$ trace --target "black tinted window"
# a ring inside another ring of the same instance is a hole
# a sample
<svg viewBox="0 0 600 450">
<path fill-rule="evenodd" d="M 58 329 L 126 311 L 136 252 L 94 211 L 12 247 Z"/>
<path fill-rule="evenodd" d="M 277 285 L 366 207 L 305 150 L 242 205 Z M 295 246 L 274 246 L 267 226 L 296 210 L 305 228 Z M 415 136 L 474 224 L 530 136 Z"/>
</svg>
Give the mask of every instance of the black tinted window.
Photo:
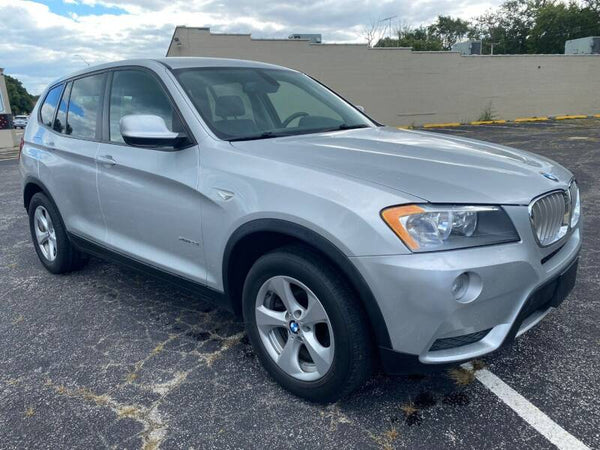
<svg viewBox="0 0 600 450">
<path fill-rule="evenodd" d="M 62 85 L 55 87 L 49 91 L 43 104 L 41 110 L 41 117 L 42 121 L 46 126 L 51 127 L 54 116 L 61 94 L 63 86 Z"/>
<path fill-rule="evenodd" d="M 110 106 L 110 140 L 114 142 L 124 142 L 120 132 L 120 121 L 123 116 L 137 114 L 155 115 L 163 118 L 170 131 L 181 132 L 183 128 L 166 94 L 157 80 L 150 74 L 144 71 L 135 70 L 114 71 L 111 91 Z"/>
<path fill-rule="evenodd" d="M 64 90 L 60 103 L 54 124 L 53 129 L 58 132 L 70 135 L 72 131 L 70 127 L 67 126 L 67 115 L 69 96 L 72 84 L 73 83 L 69 83 Z"/>
<path fill-rule="evenodd" d="M 96 136 L 97 121 L 99 117 L 101 98 L 104 87 L 105 74 L 99 74 L 75 80 L 72 87 L 68 109 L 67 126 L 72 136 L 87 139 L 94 139 Z"/>
</svg>

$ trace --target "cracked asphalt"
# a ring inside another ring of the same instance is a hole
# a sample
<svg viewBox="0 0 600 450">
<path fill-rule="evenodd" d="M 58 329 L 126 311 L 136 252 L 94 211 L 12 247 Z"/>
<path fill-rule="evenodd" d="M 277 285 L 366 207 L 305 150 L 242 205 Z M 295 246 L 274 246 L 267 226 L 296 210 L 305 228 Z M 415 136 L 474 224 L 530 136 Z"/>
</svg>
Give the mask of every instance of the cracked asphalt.
<svg viewBox="0 0 600 450">
<path fill-rule="evenodd" d="M 448 373 L 394 377 L 377 376 L 350 398 L 329 406 L 312 405 L 288 394 L 266 376 L 247 341 L 242 326 L 235 318 L 197 297 L 130 270 L 93 258 L 82 271 L 62 276 L 51 275 L 39 264 L 30 240 L 16 161 L 3 161 L 0 170 L 0 448 L 131 448 L 370 448 L 552 448 L 549 442 L 469 374 L 458 373 L 461 385 Z M 590 448 L 600 448 L 600 235 L 593 224 L 600 216 L 600 120 L 522 125 L 463 127 L 438 131 L 511 145 L 548 156 L 569 167 L 577 176 L 582 192 L 585 234 L 577 287 L 563 305 L 509 348 L 482 360 L 484 365 Z"/>
</svg>

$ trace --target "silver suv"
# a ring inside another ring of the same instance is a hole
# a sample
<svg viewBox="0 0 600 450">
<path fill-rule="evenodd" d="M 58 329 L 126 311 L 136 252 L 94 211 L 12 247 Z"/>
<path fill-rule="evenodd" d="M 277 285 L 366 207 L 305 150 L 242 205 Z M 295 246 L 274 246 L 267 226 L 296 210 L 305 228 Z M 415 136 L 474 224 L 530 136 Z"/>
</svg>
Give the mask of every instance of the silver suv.
<svg viewBox="0 0 600 450">
<path fill-rule="evenodd" d="M 297 71 L 261 63 L 226 59 L 170 58 L 155 60 L 133 60 L 94 67 L 56 81 L 43 93 L 26 130 L 20 159 L 25 207 L 29 214 L 32 239 L 41 262 L 52 274 L 80 269 L 88 253 L 125 263 L 204 294 L 243 317 L 249 338 L 266 370 L 284 387 L 306 399 L 331 402 L 360 386 L 377 366 L 392 374 L 461 362 L 492 352 L 535 325 L 565 298 L 574 286 L 581 240 L 579 191 L 571 173 L 549 159 L 495 144 L 382 126 L 320 83 Z"/>
</svg>

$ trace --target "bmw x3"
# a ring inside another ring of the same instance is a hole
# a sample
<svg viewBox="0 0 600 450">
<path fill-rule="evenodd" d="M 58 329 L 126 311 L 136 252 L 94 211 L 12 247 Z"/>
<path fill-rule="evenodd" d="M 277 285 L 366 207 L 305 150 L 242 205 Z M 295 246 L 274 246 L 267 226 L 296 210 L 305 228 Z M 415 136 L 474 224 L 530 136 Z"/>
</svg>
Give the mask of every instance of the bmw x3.
<svg viewBox="0 0 600 450">
<path fill-rule="evenodd" d="M 566 298 L 575 283 L 581 239 L 581 199 L 573 173 L 549 159 L 504 146 L 457 137 L 382 126 L 355 106 L 309 76 L 287 68 L 255 62 L 207 58 L 168 58 L 117 62 L 86 69 L 53 82 L 41 96 L 25 131 L 20 158 L 24 205 L 28 212 L 31 235 L 40 263 L 55 274 L 81 269 L 90 254 L 132 266 L 199 293 L 243 317 L 249 338 L 263 366 L 276 381 L 295 394 L 314 401 L 331 402 L 355 390 L 378 368 L 392 374 L 459 363 L 493 352 L 537 324 L 553 308 Z"/>
</svg>

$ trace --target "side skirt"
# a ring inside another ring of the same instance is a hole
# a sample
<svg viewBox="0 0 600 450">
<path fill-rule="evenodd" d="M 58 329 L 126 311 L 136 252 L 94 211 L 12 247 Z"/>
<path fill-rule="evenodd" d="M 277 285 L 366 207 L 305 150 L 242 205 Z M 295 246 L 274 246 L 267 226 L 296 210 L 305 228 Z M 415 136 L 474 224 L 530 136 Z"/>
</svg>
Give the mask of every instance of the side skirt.
<svg viewBox="0 0 600 450">
<path fill-rule="evenodd" d="M 104 247 L 87 239 L 68 232 L 71 243 L 78 249 L 83 252 L 114 263 L 124 266 L 153 277 L 174 285 L 187 291 L 200 296 L 205 300 L 207 300 L 219 307 L 226 309 L 232 313 L 234 310 L 230 300 L 224 293 L 210 288 L 199 283 L 140 261 L 116 251 Z"/>
</svg>

